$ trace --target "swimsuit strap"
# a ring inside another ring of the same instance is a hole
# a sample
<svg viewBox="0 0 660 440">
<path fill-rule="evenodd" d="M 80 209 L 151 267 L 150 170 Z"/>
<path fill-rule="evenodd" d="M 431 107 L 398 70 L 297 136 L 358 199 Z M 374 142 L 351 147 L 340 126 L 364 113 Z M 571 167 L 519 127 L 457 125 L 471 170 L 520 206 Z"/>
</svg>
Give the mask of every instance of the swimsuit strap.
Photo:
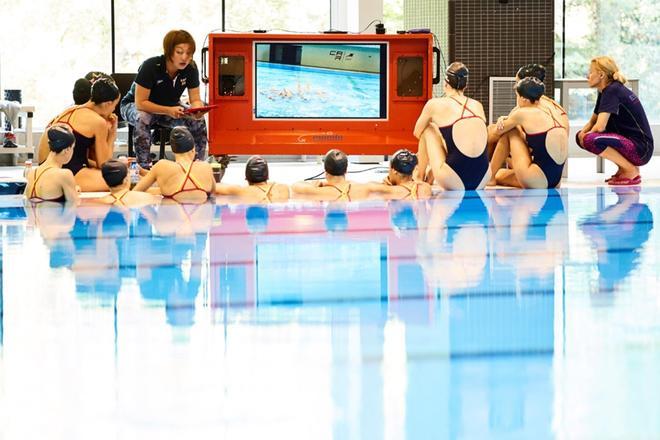
<svg viewBox="0 0 660 440">
<path fill-rule="evenodd" d="M 549 112 L 545 112 L 552 118 L 553 123 L 553 127 L 551 128 L 564 128 L 561 124 L 554 116 L 551 111 L 547 111 Z"/>
<path fill-rule="evenodd" d="M 185 175 L 184 179 L 179 190 L 177 193 L 183 191 L 187 182 L 190 179 L 196 187 L 195 182 L 191 179 L 190 178 L 190 175 L 194 162 L 195 161 L 191 162 L 188 168 L 187 169 L 181 164 L 182 163 L 176 162 L 179 167 L 184 171 Z"/>
<path fill-rule="evenodd" d="M 49 170 L 55 168 L 51 166 L 52 167 L 46 167 L 41 171 L 43 172 L 39 173 L 39 168 L 35 169 L 34 177 L 35 177 L 31 191 L 30 199 L 31 198 L 39 199 L 42 200 L 46 200 L 39 197 L 36 194 L 36 186 L 39 180 L 43 175 L 45 172 Z"/>
<path fill-rule="evenodd" d="M 81 108 L 79 105 L 74 107 L 67 110 L 63 113 L 56 117 L 48 124 L 48 129 L 54 124 L 60 123 L 65 125 L 69 127 L 73 131 L 74 131 L 73 127 L 70 122 L 71 116 L 72 118 L 73 113 Z M 67 117 L 65 121 L 62 120 L 66 115 Z"/>
<path fill-rule="evenodd" d="M 564 108 L 562 107 L 553 100 L 549 98 L 551 104 L 553 105 L 555 109 L 561 111 L 561 115 L 567 115 L 567 114 Z"/>
<path fill-rule="evenodd" d="M 412 181 L 410 186 L 403 184 L 398 185 L 404 188 L 408 191 L 408 195 L 407 195 L 403 198 L 408 197 L 409 197 L 413 199 L 417 199 L 417 194 L 418 190 L 419 182 L 415 181 Z"/>
<path fill-rule="evenodd" d="M 471 110 L 467 105 L 468 104 L 470 99 L 466 97 L 466 99 L 464 103 L 462 103 L 457 99 L 453 96 L 448 97 L 457 103 L 462 106 L 462 111 L 460 117 L 455 120 L 451 125 L 453 125 L 457 122 L 463 119 L 474 118 L 478 118 L 483 120 L 483 119 Z M 466 110 L 470 112 L 471 116 L 464 117 L 465 113 Z"/>
<path fill-rule="evenodd" d="M 183 165 L 177 162 L 177 163 L 186 173 L 186 175 L 179 192 L 186 191 L 184 188 L 187 181 L 190 180 L 195 187 L 187 190 L 200 190 L 208 194 L 208 193 L 203 187 L 203 186 L 195 176 L 191 174 L 192 168 L 196 161 L 192 161 L 190 165 L 187 170 L 183 166 Z"/>
<path fill-rule="evenodd" d="M 275 185 L 276 184 L 273 183 L 265 185 L 266 190 L 265 188 L 259 185 L 255 186 L 264 193 L 264 199 L 265 199 L 270 202 L 271 200 L 271 194 L 272 190 Z"/>
<path fill-rule="evenodd" d="M 331 187 L 335 189 L 339 192 L 339 195 L 336 200 L 340 200 L 343 196 L 344 197 L 348 200 L 350 200 L 350 196 L 349 194 L 351 186 L 349 182 L 348 186 L 345 191 L 342 190 L 338 187 L 332 184 L 327 184 L 323 186 L 326 186 Z"/>
<path fill-rule="evenodd" d="M 113 204 L 118 202 L 124 205 L 123 198 L 129 193 L 129 189 L 122 194 L 122 195 L 118 197 L 113 193 L 109 194 L 116 200 L 113 203 Z"/>
</svg>

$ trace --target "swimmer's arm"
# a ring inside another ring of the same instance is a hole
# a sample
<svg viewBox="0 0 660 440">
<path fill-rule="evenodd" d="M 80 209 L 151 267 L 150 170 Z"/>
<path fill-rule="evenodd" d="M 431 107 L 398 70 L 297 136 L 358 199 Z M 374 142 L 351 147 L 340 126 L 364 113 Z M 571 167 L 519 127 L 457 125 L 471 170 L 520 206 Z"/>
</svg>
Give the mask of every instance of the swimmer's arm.
<svg viewBox="0 0 660 440">
<path fill-rule="evenodd" d="M 148 188 L 149 188 L 155 183 L 157 179 L 157 175 L 158 171 L 157 171 L 159 163 L 156 163 L 149 171 L 146 175 L 140 178 L 140 179 L 133 189 L 133 191 L 139 191 L 146 192 Z"/>
<path fill-rule="evenodd" d="M 69 169 L 63 169 L 59 171 L 60 176 L 59 177 L 61 187 L 67 202 L 73 203 L 77 205 L 79 202 L 79 194 L 75 180 L 73 174 Z"/>
<path fill-rule="evenodd" d="M 323 181 L 314 180 L 312 181 L 306 181 L 294 183 L 291 187 L 292 192 L 297 194 L 312 195 L 318 193 L 318 188 L 322 186 Z"/>
<path fill-rule="evenodd" d="M 588 131 L 585 131 L 584 134 L 595 132 L 599 133 L 605 131 L 608 122 L 611 114 L 606 112 L 602 112 L 598 114 L 595 122 Z"/>
<path fill-rule="evenodd" d="M 423 132 L 427 127 L 431 121 L 431 117 L 432 113 L 431 109 L 432 105 L 431 101 L 428 101 L 425 105 L 415 125 L 414 132 L 413 131 L 414 136 L 418 139 L 420 138 Z"/>
<path fill-rule="evenodd" d="M 511 112 L 508 117 L 503 116 L 499 117 L 497 123 L 497 131 L 502 134 L 507 132 L 515 128 L 519 125 L 522 125 L 522 119 L 520 116 L 521 110 L 517 110 Z"/>
<path fill-rule="evenodd" d="M 242 187 L 235 185 L 225 184 L 221 183 L 217 183 L 215 186 L 215 194 L 222 195 L 233 195 L 235 196 L 242 195 L 243 191 L 242 192 Z"/>
<path fill-rule="evenodd" d="M 368 189 L 369 193 L 392 194 L 396 193 L 397 190 L 396 187 L 391 184 L 370 182 L 363 185 Z"/>
<path fill-rule="evenodd" d="M 116 119 L 112 123 L 112 127 L 108 128 L 108 122 L 104 119 L 99 119 L 94 126 L 94 136 L 95 140 L 94 145 L 94 151 L 95 165 L 99 167 L 108 160 L 112 158 L 113 149 L 116 136 Z"/>
</svg>

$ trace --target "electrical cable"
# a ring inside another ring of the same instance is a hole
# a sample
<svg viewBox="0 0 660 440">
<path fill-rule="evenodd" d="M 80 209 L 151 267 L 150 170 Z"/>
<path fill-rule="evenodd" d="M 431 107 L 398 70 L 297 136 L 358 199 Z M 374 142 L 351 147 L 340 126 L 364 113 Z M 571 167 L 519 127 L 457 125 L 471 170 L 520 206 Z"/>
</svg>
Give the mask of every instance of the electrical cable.
<svg viewBox="0 0 660 440">
<path fill-rule="evenodd" d="M 389 167 L 379 166 L 375 166 L 361 170 L 347 171 L 346 174 L 353 174 L 360 173 L 368 171 L 377 170 L 385 171 L 389 171 Z M 322 171 L 322 172 L 310 177 L 304 179 L 304 181 L 315 180 L 322 176 L 325 172 L 326 171 Z"/>
</svg>

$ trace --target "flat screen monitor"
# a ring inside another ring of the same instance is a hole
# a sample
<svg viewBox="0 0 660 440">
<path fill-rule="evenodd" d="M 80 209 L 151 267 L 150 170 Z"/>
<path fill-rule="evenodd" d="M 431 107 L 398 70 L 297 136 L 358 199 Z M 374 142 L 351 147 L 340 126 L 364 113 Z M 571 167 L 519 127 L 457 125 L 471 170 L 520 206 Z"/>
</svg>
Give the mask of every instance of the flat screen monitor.
<svg viewBox="0 0 660 440">
<path fill-rule="evenodd" d="M 329 43 L 255 42 L 255 72 L 254 115 L 256 119 L 387 119 L 387 43 Z"/>
</svg>

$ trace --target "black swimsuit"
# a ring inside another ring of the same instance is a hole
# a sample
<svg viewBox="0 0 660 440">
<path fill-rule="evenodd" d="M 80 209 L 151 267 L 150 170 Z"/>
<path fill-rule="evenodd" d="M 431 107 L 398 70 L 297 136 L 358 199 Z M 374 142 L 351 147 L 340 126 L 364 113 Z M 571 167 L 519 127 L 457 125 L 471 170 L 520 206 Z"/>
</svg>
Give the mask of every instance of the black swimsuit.
<svg viewBox="0 0 660 440">
<path fill-rule="evenodd" d="M 89 149 L 95 144 L 95 137 L 87 137 L 76 131 L 70 123 L 71 116 L 82 107 L 74 107 L 58 117 L 56 121 L 50 123 L 49 127 L 54 123 L 62 123 L 68 126 L 73 132 L 75 139 L 75 144 L 73 154 L 71 159 L 67 164 L 63 165 L 63 168 L 71 170 L 75 176 L 81 169 L 86 167 L 88 162 Z M 67 116 L 65 122 L 61 119 Z"/>
<path fill-rule="evenodd" d="M 559 164 L 548 154 L 546 143 L 547 134 L 554 129 L 565 129 L 554 117 L 551 112 L 547 112 L 540 110 L 552 117 L 553 127 L 543 132 L 530 134 L 525 131 L 527 143 L 531 150 L 532 158 L 532 162 L 539 166 L 545 175 L 548 182 L 548 188 L 555 188 L 559 183 L 561 179 L 563 171 L 564 163 Z"/>
<path fill-rule="evenodd" d="M 473 118 L 483 119 L 478 116 L 467 107 L 468 98 L 463 105 L 456 98 L 449 97 L 463 107 L 460 117 L 450 124 L 446 126 L 439 127 L 439 131 L 443 138 L 447 149 L 446 163 L 458 174 L 466 190 L 476 189 L 482 181 L 489 167 L 486 145 L 481 155 L 474 157 L 467 156 L 460 151 L 454 142 L 453 137 L 453 128 L 455 124 L 461 120 Z M 470 116 L 464 116 L 466 110 L 473 114 Z"/>
</svg>

